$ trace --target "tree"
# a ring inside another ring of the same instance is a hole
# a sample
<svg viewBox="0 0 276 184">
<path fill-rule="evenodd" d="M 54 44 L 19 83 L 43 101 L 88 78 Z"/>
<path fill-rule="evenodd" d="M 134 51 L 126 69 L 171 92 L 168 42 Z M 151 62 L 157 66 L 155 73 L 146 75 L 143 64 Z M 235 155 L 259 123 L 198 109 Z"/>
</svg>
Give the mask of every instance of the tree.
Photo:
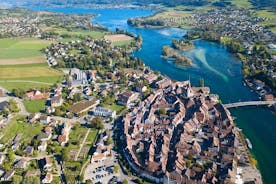
<svg viewBox="0 0 276 184">
<path fill-rule="evenodd" d="M 65 148 L 62 150 L 61 157 L 62 155 L 62 160 L 64 161 L 68 161 L 69 160 L 68 153 L 69 155 L 68 150 L 69 149 Z"/>
<path fill-rule="evenodd" d="M 128 184 L 128 182 L 125 178 L 122 182 L 122 184 Z"/>
<path fill-rule="evenodd" d="M 30 176 L 26 177 L 23 181 L 22 184 L 40 184 L 40 178 L 36 176 Z"/>
<path fill-rule="evenodd" d="M 86 184 L 93 184 L 93 181 L 91 179 L 87 179 L 89 180 L 86 180 Z"/>
<path fill-rule="evenodd" d="M 160 108 L 159 110 L 159 114 L 165 115 L 166 113 L 166 109 L 164 108 Z"/>
<path fill-rule="evenodd" d="M 116 165 L 114 167 L 114 172 L 117 173 L 119 172 L 119 167 L 120 166 Z"/>
<path fill-rule="evenodd" d="M 12 183 L 15 184 L 21 184 L 22 180 L 23 180 L 22 176 L 16 175 L 14 175 L 12 179 Z"/>
<path fill-rule="evenodd" d="M 98 117 L 97 117 L 93 119 L 90 124 L 91 124 L 92 127 L 100 130 L 104 128 L 103 121 L 102 123 L 102 118 Z"/>
<path fill-rule="evenodd" d="M 204 87 L 204 79 L 202 78 L 200 78 L 200 87 Z"/>
</svg>

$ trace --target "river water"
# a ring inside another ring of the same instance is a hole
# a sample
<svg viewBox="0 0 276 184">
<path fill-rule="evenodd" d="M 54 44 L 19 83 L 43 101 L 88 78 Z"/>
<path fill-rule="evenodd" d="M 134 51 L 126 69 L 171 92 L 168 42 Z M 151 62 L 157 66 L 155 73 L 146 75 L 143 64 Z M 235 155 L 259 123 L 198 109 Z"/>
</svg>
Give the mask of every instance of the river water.
<svg viewBox="0 0 276 184">
<path fill-rule="evenodd" d="M 143 42 L 142 49 L 134 53 L 135 56 L 140 58 L 153 70 L 159 71 L 163 74 L 173 79 L 181 81 L 190 79 L 193 85 L 199 85 L 199 79 L 203 78 L 206 86 L 210 87 L 212 92 L 218 94 L 223 103 L 235 102 L 239 101 L 258 100 L 257 95 L 249 90 L 243 83 L 241 69 L 241 62 L 235 57 L 227 51 L 225 47 L 209 42 L 201 40 L 194 41 L 195 49 L 185 52 L 186 55 L 193 59 L 193 65 L 188 67 L 178 67 L 171 63 L 164 60 L 160 57 L 162 46 L 171 44 L 172 39 L 177 38 L 181 38 L 187 31 L 175 28 L 153 29 L 136 28 L 127 25 L 127 19 L 130 18 L 151 15 L 153 12 L 147 10 L 127 9 L 94 9 L 72 8 L 59 8 L 37 7 L 29 7 L 36 10 L 48 10 L 56 12 L 73 13 L 96 13 L 100 16 L 93 21 L 101 24 L 113 31 L 118 28 L 130 31 L 143 37 Z M 237 118 L 235 122 L 238 127 L 242 129 L 245 136 L 249 138 L 253 145 L 252 151 L 258 162 L 258 166 L 262 173 L 263 179 L 266 184 L 272 184 L 276 183 L 276 120 L 276 116 L 271 113 L 269 109 L 261 108 L 240 108 L 231 110 L 233 116 Z"/>
</svg>

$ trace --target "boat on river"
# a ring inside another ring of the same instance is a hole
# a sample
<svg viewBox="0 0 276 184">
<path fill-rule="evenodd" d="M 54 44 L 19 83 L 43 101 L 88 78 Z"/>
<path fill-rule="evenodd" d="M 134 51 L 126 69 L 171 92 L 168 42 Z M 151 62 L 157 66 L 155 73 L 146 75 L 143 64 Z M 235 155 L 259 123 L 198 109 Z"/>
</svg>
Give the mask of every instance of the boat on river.
<svg viewBox="0 0 276 184">
<path fill-rule="evenodd" d="M 247 138 L 246 137 L 246 142 L 249 149 L 252 149 L 252 145 L 249 139 Z"/>
</svg>

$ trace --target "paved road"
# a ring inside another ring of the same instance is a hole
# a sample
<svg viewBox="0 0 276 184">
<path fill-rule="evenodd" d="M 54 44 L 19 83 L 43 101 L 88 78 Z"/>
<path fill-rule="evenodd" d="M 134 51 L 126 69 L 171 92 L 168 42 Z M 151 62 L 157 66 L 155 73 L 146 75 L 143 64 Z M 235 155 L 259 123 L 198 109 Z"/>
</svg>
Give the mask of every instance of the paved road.
<svg viewBox="0 0 276 184">
<path fill-rule="evenodd" d="M 30 83 L 39 84 L 52 85 L 52 83 L 41 82 L 37 81 L 22 80 L 0 80 L 0 82 L 8 82 L 23 83 Z"/>
</svg>

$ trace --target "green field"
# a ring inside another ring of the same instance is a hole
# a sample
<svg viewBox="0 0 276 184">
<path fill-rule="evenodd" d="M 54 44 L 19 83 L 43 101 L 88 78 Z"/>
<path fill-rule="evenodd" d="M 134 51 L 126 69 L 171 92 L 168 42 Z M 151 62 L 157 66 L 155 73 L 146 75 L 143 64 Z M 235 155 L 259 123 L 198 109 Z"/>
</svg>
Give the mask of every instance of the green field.
<svg viewBox="0 0 276 184">
<path fill-rule="evenodd" d="M 4 87 L 9 90 L 11 90 L 15 88 L 21 88 L 25 90 L 27 90 L 31 88 L 35 88 L 48 87 L 56 82 L 61 80 L 63 73 L 59 71 L 55 70 L 51 68 L 45 63 L 38 63 L 36 64 L 14 65 L 0 65 L 0 85 Z"/>
<path fill-rule="evenodd" d="M 40 133 L 44 126 L 39 123 L 35 124 L 32 125 L 25 122 L 18 122 L 18 119 L 23 119 L 26 117 L 22 116 L 17 116 L 10 120 L 10 121 L 1 131 L 1 132 L 4 136 L 1 138 L 1 142 L 4 143 L 10 142 L 18 133 L 22 133 L 23 135 L 21 139 L 21 141 L 25 142 L 25 143 L 29 144 L 34 137 Z"/>
<path fill-rule="evenodd" d="M 116 41 L 112 43 L 112 45 L 117 46 L 123 46 L 128 45 L 133 41 L 131 40 L 127 40 L 125 41 Z"/>
<path fill-rule="evenodd" d="M 46 100 L 37 100 L 33 101 L 25 100 L 23 102 L 25 107 L 28 112 L 33 113 L 41 112 L 41 111 L 45 110 Z"/>
<path fill-rule="evenodd" d="M 27 58 L 34 57 L 43 56 L 43 53 L 41 51 L 41 49 L 46 47 L 51 44 L 50 43 L 49 41 L 39 40 L 41 39 L 27 38 L 20 38 L 16 39 L 0 39 L 0 59 L 10 59 Z"/>
<path fill-rule="evenodd" d="M 97 137 L 99 131 L 95 129 L 92 129 L 89 134 L 86 140 L 86 143 L 91 143 L 92 144 L 96 141 L 96 137 Z"/>
<path fill-rule="evenodd" d="M 89 36 L 95 39 L 99 39 L 104 37 L 106 35 L 111 34 L 107 32 L 94 31 L 86 30 L 80 30 L 68 31 L 64 29 L 51 29 L 51 31 L 52 31 L 59 34 L 60 35 L 65 34 L 70 35 L 74 38 L 66 38 L 67 41 L 70 41 L 75 39 L 74 36 Z"/>
</svg>

